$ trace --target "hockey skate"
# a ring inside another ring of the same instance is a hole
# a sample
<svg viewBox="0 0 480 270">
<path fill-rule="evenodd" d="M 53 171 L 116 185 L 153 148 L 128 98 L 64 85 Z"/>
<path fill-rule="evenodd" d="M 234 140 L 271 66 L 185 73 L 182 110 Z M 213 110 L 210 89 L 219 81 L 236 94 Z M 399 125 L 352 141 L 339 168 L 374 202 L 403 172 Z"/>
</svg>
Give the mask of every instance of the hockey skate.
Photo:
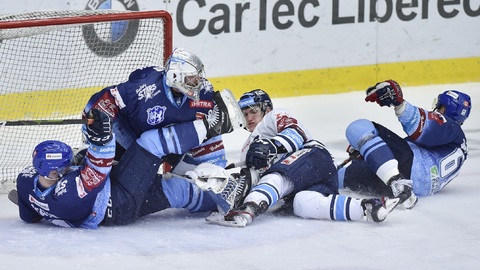
<svg viewBox="0 0 480 270">
<path fill-rule="evenodd" d="M 392 192 L 395 198 L 399 198 L 400 200 L 399 204 L 400 204 L 406 209 L 411 209 L 415 206 L 418 201 L 418 197 L 414 194 L 413 189 L 413 184 L 412 180 L 407 179 L 403 179 L 402 175 L 396 175 L 389 180 L 389 184 L 392 190 Z"/>
<path fill-rule="evenodd" d="M 294 209 L 293 204 L 294 196 L 293 194 L 283 198 L 284 204 L 272 211 L 272 214 L 278 216 L 293 216 L 294 214 Z"/>
<path fill-rule="evenodd" d="M 223 214 L 243 203 L 243 200 L 250 190 L 252 184 L 251 182 L 251 178 L 244 174 L 240 173 L 232 173 L 220 166 L 209 163 L 202 163 L 196 167 L 193 171 L 187 171 L 185 174 L 185 178 L 196 185 L 210 196 L 216 203 L 219 209 Z"/>
<path fill-rule="evenodd" d="M 368 221 L 372 221 L 378 223 L 384 221 L 389 213 L 399 204 L 400 199 L 398 198 L 391 199 L 385 198 L 374 198 L 370 199 L 366 199 L 362 200 L 361 204 L 364 209 L 365 215 Z"/>
<path fill-rule="evenodd" d="M 207 223 L 230 227 L 244 227 L 252 223 L 254 218 L 261 214 L 266 212 L 269 206 L 266 201 L 261 201 L 258 205 L 254 202 L 248 202 L 239 207 L 240 208 L 233 209 L 225 215 L 222 215 L 218 213 L 213 213 L 205 219 Z"/>
<path fill-rule="evenodd" d="M 226 213 L 238 205 L 242 203 L 244 198 L 248 193 L 250 189 L 251 185 L 250 179 L 235 173 L 221 183 L 220 187 L 213 189 L 207 189 L 206 191 L 212 198 L 217 204 L 221 213 Z"/>
</svg>

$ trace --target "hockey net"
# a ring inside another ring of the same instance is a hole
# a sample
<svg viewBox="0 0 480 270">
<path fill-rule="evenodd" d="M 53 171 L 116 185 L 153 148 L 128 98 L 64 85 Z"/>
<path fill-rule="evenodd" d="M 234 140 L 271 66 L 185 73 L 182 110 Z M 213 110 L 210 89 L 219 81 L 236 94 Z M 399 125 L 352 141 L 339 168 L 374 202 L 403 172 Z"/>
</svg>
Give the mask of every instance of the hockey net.
<svg viewBox="0 0 480 270">
<path fill-rule="evenodd" d="M 92 94 L 107 86 L 125 81 L 133 70 L 147 66 L 162 66 L 172 50 L 172 19 L 167 11 L 129 11 L 83 10 L 81 11 L 47 11 L 16 14 L 0 15 L 0 193 L 6 193 L 15 186 L 16 177 L 22 169 L 31 164 L 31 153 L 36 144 L 47 139 L 61 140 L 75 148 L 83 146 L 79 124 L 67 124 L 71 118 L 77 123 L 80 118 L 84 106 Z"/>
</svg>

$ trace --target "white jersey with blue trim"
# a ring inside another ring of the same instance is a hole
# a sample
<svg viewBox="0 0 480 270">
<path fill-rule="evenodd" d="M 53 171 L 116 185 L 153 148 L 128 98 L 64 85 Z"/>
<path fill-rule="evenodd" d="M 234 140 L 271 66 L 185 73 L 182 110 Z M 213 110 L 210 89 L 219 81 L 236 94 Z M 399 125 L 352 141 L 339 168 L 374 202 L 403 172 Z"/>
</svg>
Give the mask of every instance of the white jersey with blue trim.
<svg viewBox="0 0 480 270">
<path fill-rule="evenodd" d="M 302 123 L 292 116 L 288 110 L 284 109 L 274 109 L 265 115 L 255 128 L 242 147 L 240 161 L 246 161 L 246 154 L 251 144 L 256 138 L 269 139 L 273 139 L 280 143 L 283 145 L 289 154 L 303 148 L 304 143 L 312 139 L 312 136 Z M 285 155 L 279 155 L 276 160 L 280 159 Z"/>
</svg>

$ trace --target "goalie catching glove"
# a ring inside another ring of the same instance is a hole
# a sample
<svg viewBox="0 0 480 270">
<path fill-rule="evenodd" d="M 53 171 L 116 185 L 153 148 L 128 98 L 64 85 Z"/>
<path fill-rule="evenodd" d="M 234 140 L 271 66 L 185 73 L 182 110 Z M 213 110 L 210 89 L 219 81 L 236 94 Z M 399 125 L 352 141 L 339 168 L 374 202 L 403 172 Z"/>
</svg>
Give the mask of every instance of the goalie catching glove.
<svg viewBox="0 0 480 270">
<path fill-rule="evenodd" d="M 389 80 L 377 83 L 375 86 L 369 87 L 366 91 L 366 95 L 365 102 L 375 102 L 382 106 L 398 106 L 402 104 L 404 100 L 403 97 L 403 93 L 401 88 L 397 82 L 393 80 Z"/>
<path fill-rule="evenodd" d="M 111 124 L 109 116 L 104 112 L 97 109 L 91 109 L 87 114 L 88 123 L 83 126 L 82 130 L 84 135 L 87 141 L 92 144 L 100 146 L 103 146 L 109 143 L 113 138 Z"/>
</svg>

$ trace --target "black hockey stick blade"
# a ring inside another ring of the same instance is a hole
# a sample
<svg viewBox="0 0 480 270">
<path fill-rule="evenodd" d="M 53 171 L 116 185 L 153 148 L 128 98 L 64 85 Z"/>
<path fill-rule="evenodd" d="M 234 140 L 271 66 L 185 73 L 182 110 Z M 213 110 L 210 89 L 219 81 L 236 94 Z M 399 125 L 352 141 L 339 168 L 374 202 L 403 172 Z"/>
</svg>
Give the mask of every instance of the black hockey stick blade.
<svg viewBox="0 0 480 270">
<path fill-rule="evenodd" d="M 87 122 L 87 120 L 85 119 L 60 119 L 58 120 L 28 120 L 8 121 L 0 122 L 0 126 L 20 126 L 39 125 L 58 125 L 79 124 L 83 124 Z"/>
<path fill-rule="evenodd" d="M 18 205 L 18 194 L 16 190 L 11 190 L 8 194 L 8 199 L 15 204 Z"/>
</svg>

